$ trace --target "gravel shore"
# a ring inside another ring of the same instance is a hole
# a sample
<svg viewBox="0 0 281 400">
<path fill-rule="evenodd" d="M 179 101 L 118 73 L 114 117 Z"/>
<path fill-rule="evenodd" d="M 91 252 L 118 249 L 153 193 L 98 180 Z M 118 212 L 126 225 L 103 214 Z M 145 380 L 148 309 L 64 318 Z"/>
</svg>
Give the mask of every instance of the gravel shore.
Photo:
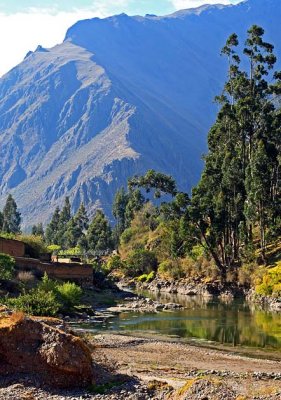
<svg viewBox="0 0 281 400">
<path fill-rule="evenodd" d="M 135 400 L 207 400 L 246 400 L 250 399 L 265 400 L 281 400 L 281 361 L 255 359 L 219 350 L 214 350 L 158 339 L 142 338 L 113 334 L 102 334 L 88 339 L 93 346 L 93 358 L 97 374 L 97 381 L 95 385 L 87 390 L 53 391 L 47 388 L 38 388 L 35 378 L 10 377 L 0 380 L 0 399 L 7 400 L 78 400 L 82 399 Z"/>
</svg>

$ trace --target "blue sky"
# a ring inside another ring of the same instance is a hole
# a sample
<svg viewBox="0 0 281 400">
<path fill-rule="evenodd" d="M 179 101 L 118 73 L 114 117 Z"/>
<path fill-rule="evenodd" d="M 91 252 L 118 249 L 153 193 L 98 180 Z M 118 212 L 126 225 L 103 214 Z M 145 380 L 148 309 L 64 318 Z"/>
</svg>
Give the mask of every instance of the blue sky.
<svg viewBox="0 0 281 400">
<path fill-rule="evenodd" d="M 163 15 L 168 14 L 180 9 L 196 7 L 206 3 L 211 4 L 219 3 L 226 4 L 235 4 L 241 0 L 43 0 L 0 0 L 0 52 L 1 56 L 0 69 L 0 76 L 16 65 L 21 62 L 25 55 L 30 50 L 34 50 L 39 43 L 45 47 L 51 47 L 58 43 L 62 42 L 67 28 L 80 19 L 96 17 L 103 17 L 124 12 L 130 15 L 144 15 L 147 13 L 152 14 Z"/>
</svg>

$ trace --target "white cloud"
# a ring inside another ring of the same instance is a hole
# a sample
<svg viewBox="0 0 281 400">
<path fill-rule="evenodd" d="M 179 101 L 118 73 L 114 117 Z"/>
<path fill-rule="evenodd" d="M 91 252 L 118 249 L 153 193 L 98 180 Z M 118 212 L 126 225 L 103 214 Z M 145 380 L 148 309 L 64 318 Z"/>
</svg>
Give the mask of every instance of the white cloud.
<svg viewBox="0 0 281 400">
<path fill-rule="evenodd" d="M 192 8 L 198 7 L 204 4 L 224 4 L 226 5 L 233 4 L 233 1 L 229 0 L 172 0 L 172 2 L 174 6 L 177 10 Z"/>
<path fill-rule="evenodd" d="M 128 0 L 120 0 L 116 1 L 110 0 L 105 2 L 102 0 L 97 0 L 93 2 L 93 8 L 89 9 L 75 9 L 70 12 L 64 12 L 53 9 L 40 9 L 32 8 L 23 13 L 7 14 L 0 13 L 0 52 L 1 56 L 0 67 L 0 76 L 8 71 L 22 61 L 27 52 L 36 48 L 39 44 L 47 48 L 51 47 L 63 41 L 66 32 L 69 27 L 79 20 L 96 17 L 104 17 L 111 14 L 110 10 L 113 5 L 120 6 L 127 4 Z"/>
</svg>

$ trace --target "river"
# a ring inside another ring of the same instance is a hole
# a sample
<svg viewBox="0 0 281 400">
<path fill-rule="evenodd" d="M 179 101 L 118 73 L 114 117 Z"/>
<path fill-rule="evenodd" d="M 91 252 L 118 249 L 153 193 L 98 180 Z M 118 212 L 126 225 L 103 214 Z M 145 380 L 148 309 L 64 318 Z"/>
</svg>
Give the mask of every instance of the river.
<svg viewBox="0 0 281 400">
<path fill-rule="evenodd" d="M 152 335 L 162 335 L 166 337 L 204 344 L 224 345 L 228 346 L 261 349 L 281 355 L 281 314 L 259 309 L 241 299 L 228 302 L 221 301 L 217 299 L 208 299 L 200 297 L 181 296 L 165 294 L 141 293 L 161 302 L 176 302 L 182 304 L 185 308 L 181 311 L 150 313 L 125 312 L 107 320 L 90 324 L 81 324 L 80 328 L 97 333 L 104 331 Z"/>
</svg>

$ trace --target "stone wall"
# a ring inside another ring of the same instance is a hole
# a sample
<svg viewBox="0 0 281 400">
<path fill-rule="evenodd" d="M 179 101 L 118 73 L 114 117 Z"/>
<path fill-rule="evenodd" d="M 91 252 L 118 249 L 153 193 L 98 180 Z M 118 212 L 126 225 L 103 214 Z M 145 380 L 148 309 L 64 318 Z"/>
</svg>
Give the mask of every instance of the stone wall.
<svg viewBox="0 0 281 400">
<path fill-rule="evenodd" d="M 4 253 L 14 257 L 23 257 L 25 254 L 25 244 L 22 242 L 16 240 L 0 238 L 0 253 Z"/>
<path fill-rule="evenodd" d="M 86 264 L 79 264 L 71 263 L 73 264 L 53 263 L 44 263 L 39 260 L 30 258 L 16 257 L 16 265 L 18 269 L 23 270 L 37 270 L 43 274 L 46 272 L 49 277 L 53 279 L 58 279 L 66 281 L 70 281 L 78 283 L 81 287 L 91 287 L 93 284 L 93 269 L 90 265 Z"/>
</svg>

